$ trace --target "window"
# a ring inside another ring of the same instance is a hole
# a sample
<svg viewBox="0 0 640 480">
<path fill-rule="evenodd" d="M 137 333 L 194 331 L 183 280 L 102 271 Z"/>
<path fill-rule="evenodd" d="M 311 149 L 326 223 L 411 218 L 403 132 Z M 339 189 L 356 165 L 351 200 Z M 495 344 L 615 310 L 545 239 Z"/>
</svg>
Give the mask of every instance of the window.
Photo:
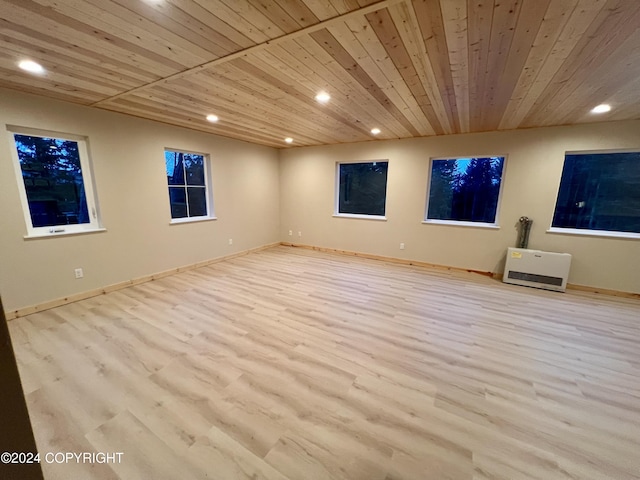
<svg viewBox="0 0 640 480">
<path fill-rule="evenodd" d="M 640 233 L 640 152 L 600 153 L 581 153 L 575 152 L 566 154 L 551 228 L 615 232 Z"/>
<path fill-rule="evenodd" d="M 63 135 L 26 129 L 18 129 L 11 131 L 14 147 L 14 157 L 19 183 L 19 188 L 29 236 L 35 236 L 66 233 L 74 233 L 99 229 L 99 225 L 87 147 L 85 138 L 72 135 Z"/>
<path fill-rule="evenodd" d="M 209 218 L 214 218 L 210 213 L 210 196 L 208 190 L 208 159 L 204 154 L 191 153 L 166 149 L 165 154 L 165 164 L 167 177 L 171 216 L 173 220 L 182 220 Z"/>
<path fill-rule="evenodd" d="M 384 217 L 385 213 L 388 161 L 378 161 L 362 163 L 344 163 L 338 164 L 337 196 L 336 215 Z"/>
<path fill-rule="evenodd" d="M 498 207 L 505 161 L 505 157 L 486 157 L 437 159 L 432 160 L 426 219 L 427 222 L 442 223 L 453 223 L 485 225 L 496 225 Z"/>
</svg>

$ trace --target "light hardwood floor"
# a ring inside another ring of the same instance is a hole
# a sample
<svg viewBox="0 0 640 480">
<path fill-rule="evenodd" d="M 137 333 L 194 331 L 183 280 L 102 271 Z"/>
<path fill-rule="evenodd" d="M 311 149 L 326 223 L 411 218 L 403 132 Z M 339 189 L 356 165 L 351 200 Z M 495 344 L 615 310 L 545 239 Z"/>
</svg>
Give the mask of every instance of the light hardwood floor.
<svg viewBox="0 0 640 480">
<path fill-rule="evenodd" d="M 555 293 L 508 285 L 477 275 L 440 271 L 280 246 L 11 321 L 10 326 L 39 452 L 123 452 L 121 464 L 43 464 L 46 479 L 229 479 L 307 480 L 320 479 L 379 480 L 502 480 L 535 479 L 623 480 L 640 478 L 640 301 L 587 294 Z"/>
</svg>

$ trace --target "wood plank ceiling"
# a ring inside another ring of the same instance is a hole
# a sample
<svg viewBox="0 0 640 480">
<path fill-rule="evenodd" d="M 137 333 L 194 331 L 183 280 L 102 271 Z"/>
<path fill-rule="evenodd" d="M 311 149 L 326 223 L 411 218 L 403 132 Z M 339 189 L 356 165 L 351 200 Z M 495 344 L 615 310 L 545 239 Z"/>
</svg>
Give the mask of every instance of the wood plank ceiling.
<svg viewBox="0 0 640 480">
<path fill-rule="evenodd" d="M 374 126 L 382 131 L 376 138 L 388 139 L 640 118 L 640 0 L 283 0 L 0 0 L 0 86 L 132 115 L 274 147 L 284 147 L 284 137 L 293 137 L 293 146 L 328 144 L 371 140 Z M 42 63 L 47 73 L 36 77 L 20 70 L 16 63 L 27 58 Z M 599 103 L 610 103 L 614 110 L 600 117 L 589 113 Z M 313 98 L 322 89 L 332 96 L 327 104 L 318 103 Z M 215 125 L 205 120 L 207 113 L 219 116 Z"/>
</svg>

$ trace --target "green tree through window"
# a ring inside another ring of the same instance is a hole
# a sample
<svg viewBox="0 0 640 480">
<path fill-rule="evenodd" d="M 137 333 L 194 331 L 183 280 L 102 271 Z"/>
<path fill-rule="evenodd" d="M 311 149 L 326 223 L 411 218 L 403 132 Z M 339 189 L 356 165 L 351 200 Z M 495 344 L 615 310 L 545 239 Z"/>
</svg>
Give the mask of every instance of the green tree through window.
<svg viewBox="0 0 640 480">
<path fill-rule="evenodd" d="M 208 216 L 207 195 L 207 188 L 205 170 L 205 155 L 169 150 L 165 150 L 165 162 L 172 219 Z"/>
<path fill-rule="evenodd" d="M 347 163 L 339 165 L 339 185 L 338 214 L 385 216 L 388 162 L 383 162 Z"/>
<path fill-rule="evenodd" d="M 619 153 L 578 153 L 566 154 L 553 220 L 551 227 L 618 232 L 640 233 L 640 152 L 621 152 Z"/>
<path fill-rule="evenodd" d="M 90 223 L 78 145 L 79 142 L 55 138 L 15 134 L 14 137 L 27 198 L 33 228 L 42 227 Z"/>
<path fill-rule="evenodd" d="M 477 157 L 475 158 L 435 159 L 432 162 L 427 214 L 427 220 L 461 221 L 462 222 L 495 223 L 502 176 L 505 161 L 504 157 Z"/>
</svg>

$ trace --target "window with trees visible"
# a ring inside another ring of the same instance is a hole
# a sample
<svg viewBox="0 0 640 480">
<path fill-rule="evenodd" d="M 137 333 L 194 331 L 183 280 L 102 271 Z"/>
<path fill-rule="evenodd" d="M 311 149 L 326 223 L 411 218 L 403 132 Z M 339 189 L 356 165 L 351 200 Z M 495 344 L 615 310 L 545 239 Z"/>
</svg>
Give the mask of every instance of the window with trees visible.
<svg viewBox="0 0 640 480">
<path fill-rule="evenodd" d="M 640 234 L 640 152 L 613 152 L 587 153 L 573 152 L 566 154 L 551 228 L 633 233 Z"/>
<path fill-rule="evenodd" d="M 210 197 L 208 189 L 208 159 L 206 155 L 166 149 L 165 154 L 165 161 L 171 216 L 173 220 L 211 217 L 210 210 Z"/>
<path fill-rule="evenodd" d="M 505 157 L 494 156 L 492 157 L 481 157 L 433 159 L 431 163 L 431 171 L 427 207 L 426 221 L 449 223 L 454 222 L 496 225 L 500 193 L 505 161 Z"/>
<path fill-rule="evenodd" d="M 14 157 L 19 180 L 19 188 L 29 235 L 70 233 L 94 230 L 98 229 L 99 225 L 87 147 L 85 138 L 72 135 L 65 136 L 27 129 L 11 131 L 14 145 Z"/>
<path fill-rule="evenodd" d="M 378 161 L 374 162 L 352 163 L 338 163 L 338 179 L 336 215 L 374 216 L 384 217 L 385 213 L 388 161 Z"/>
</svg>

